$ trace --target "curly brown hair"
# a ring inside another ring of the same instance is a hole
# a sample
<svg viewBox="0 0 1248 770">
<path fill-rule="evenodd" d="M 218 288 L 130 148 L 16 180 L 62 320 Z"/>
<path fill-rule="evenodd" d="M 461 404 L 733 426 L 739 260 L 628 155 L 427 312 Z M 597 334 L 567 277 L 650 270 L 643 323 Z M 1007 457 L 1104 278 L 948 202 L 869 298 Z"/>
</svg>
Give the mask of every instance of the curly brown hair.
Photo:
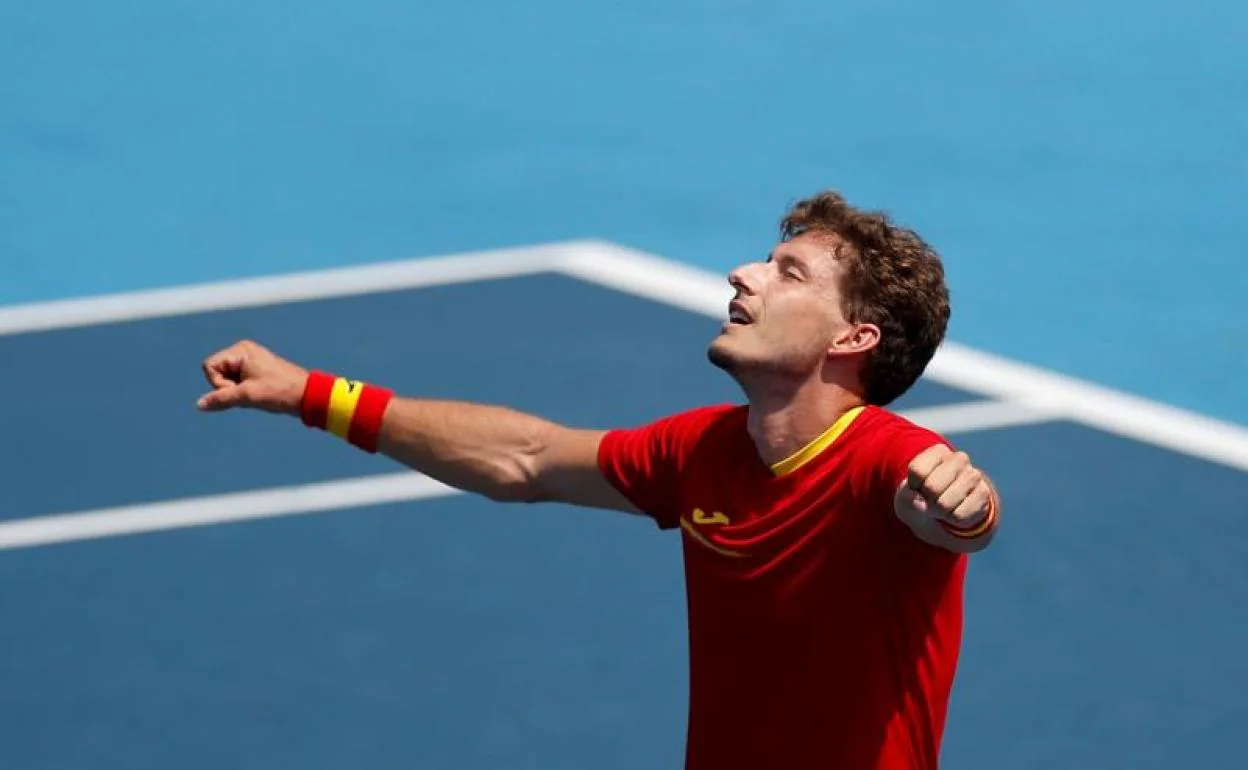
<svg viewBox="0 0 1248 770">
<path fill-rule="evenodd" d="M 882 337 L 865 361 L 862 376 L 867 403 L 885 406 L 901 396 L 918 380 L 944 338 L 951 313 L 943 265 L 938 254 L 914 231 L 894 224 L 886 213 L 853 208 L 838 192 L 826 191 L 792 204 L 780 223 L 781 238 L 788 240 L 805 233 L 835 235 L 834 255 L 844 266 L 842 311 L 849 321 L 878 324 Z"/>
</svg>

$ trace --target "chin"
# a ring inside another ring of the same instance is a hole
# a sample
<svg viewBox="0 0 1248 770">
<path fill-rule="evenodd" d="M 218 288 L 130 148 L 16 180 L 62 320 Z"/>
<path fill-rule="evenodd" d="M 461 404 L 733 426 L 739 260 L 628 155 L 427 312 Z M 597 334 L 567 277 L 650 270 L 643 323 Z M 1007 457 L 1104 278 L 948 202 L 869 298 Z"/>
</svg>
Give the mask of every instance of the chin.
<svg viewBox="0 0 1248 770">
<path fill-rule="evenodd" d="M 727 371 L 731 371 L 735 369 L 736 359 L 732 354 L 725 338 L 721 336 L 715 339 L 708 347 L 707 352 L 707 357 L 711 364 Z"/>
<path fill-rule="evenodd" d="M 721 334 L 707 347 L 707 358 L 711 364 L 728 373 L 735 376 L 756 364 L 746 352 L 740 349 L 741 345 L 734 345 L 733 340 Z"/>
</svg>

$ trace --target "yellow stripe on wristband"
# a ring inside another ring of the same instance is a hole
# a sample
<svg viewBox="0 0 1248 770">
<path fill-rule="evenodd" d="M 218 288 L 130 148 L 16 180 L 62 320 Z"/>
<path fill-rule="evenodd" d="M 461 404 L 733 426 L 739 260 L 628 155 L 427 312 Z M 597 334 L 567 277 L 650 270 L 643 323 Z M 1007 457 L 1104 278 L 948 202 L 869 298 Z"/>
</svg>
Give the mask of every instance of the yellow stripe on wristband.
<svg viewBox="0 0 1248 770">
<path fill-rule="evenodd" d="M 983 519 L 976 525 L 968 529 L 964 529 L 942 522 L 947 532 L 955 537 L 966 539 L 972 539 L 982 535 L 992 528 L 996 521 L 998 506 L 998 502 L 994 494 L 989 500 L 989 510 Z"/>
<path fill-rule="evenodd" d="M 365 388 L 362 383 L 337 377 L 331 390 L 326 429 L 343 440 L 347 438 L 353 416 L 361 394 Z"/>
</svg>

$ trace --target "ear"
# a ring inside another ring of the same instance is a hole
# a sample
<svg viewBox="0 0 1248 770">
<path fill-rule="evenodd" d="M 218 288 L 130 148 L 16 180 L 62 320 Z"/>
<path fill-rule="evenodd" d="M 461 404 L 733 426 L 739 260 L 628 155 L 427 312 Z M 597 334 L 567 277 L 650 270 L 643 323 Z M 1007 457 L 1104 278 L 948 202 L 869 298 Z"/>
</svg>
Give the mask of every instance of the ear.
<svg viewBox="0 0 1248 770">
<path fill-rule="evenodd" d="M 878 345 L 881 337 L 881 333 L 878 325 L 866 323 L 847 324 L 832 341 L 828 349 L 828 355 L 833 356 L 851 355 L 865 353 Z"/>
</svg>

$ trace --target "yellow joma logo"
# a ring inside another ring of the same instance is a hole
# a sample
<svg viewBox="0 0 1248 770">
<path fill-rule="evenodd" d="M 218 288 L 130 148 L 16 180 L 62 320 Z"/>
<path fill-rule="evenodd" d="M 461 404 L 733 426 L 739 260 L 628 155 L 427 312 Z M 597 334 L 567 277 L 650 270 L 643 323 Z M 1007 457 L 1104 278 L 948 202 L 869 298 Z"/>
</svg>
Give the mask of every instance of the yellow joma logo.
<svg viewBox="0 0 1248 770">
<path fill-rule="evenodd" d="M 695 524 L 706 525 L 725 525 L 731 523 L 726 515 L 718 511 L 708 514 L 699 508 L 692 511 L 692 520 Z"/>
</svg>

